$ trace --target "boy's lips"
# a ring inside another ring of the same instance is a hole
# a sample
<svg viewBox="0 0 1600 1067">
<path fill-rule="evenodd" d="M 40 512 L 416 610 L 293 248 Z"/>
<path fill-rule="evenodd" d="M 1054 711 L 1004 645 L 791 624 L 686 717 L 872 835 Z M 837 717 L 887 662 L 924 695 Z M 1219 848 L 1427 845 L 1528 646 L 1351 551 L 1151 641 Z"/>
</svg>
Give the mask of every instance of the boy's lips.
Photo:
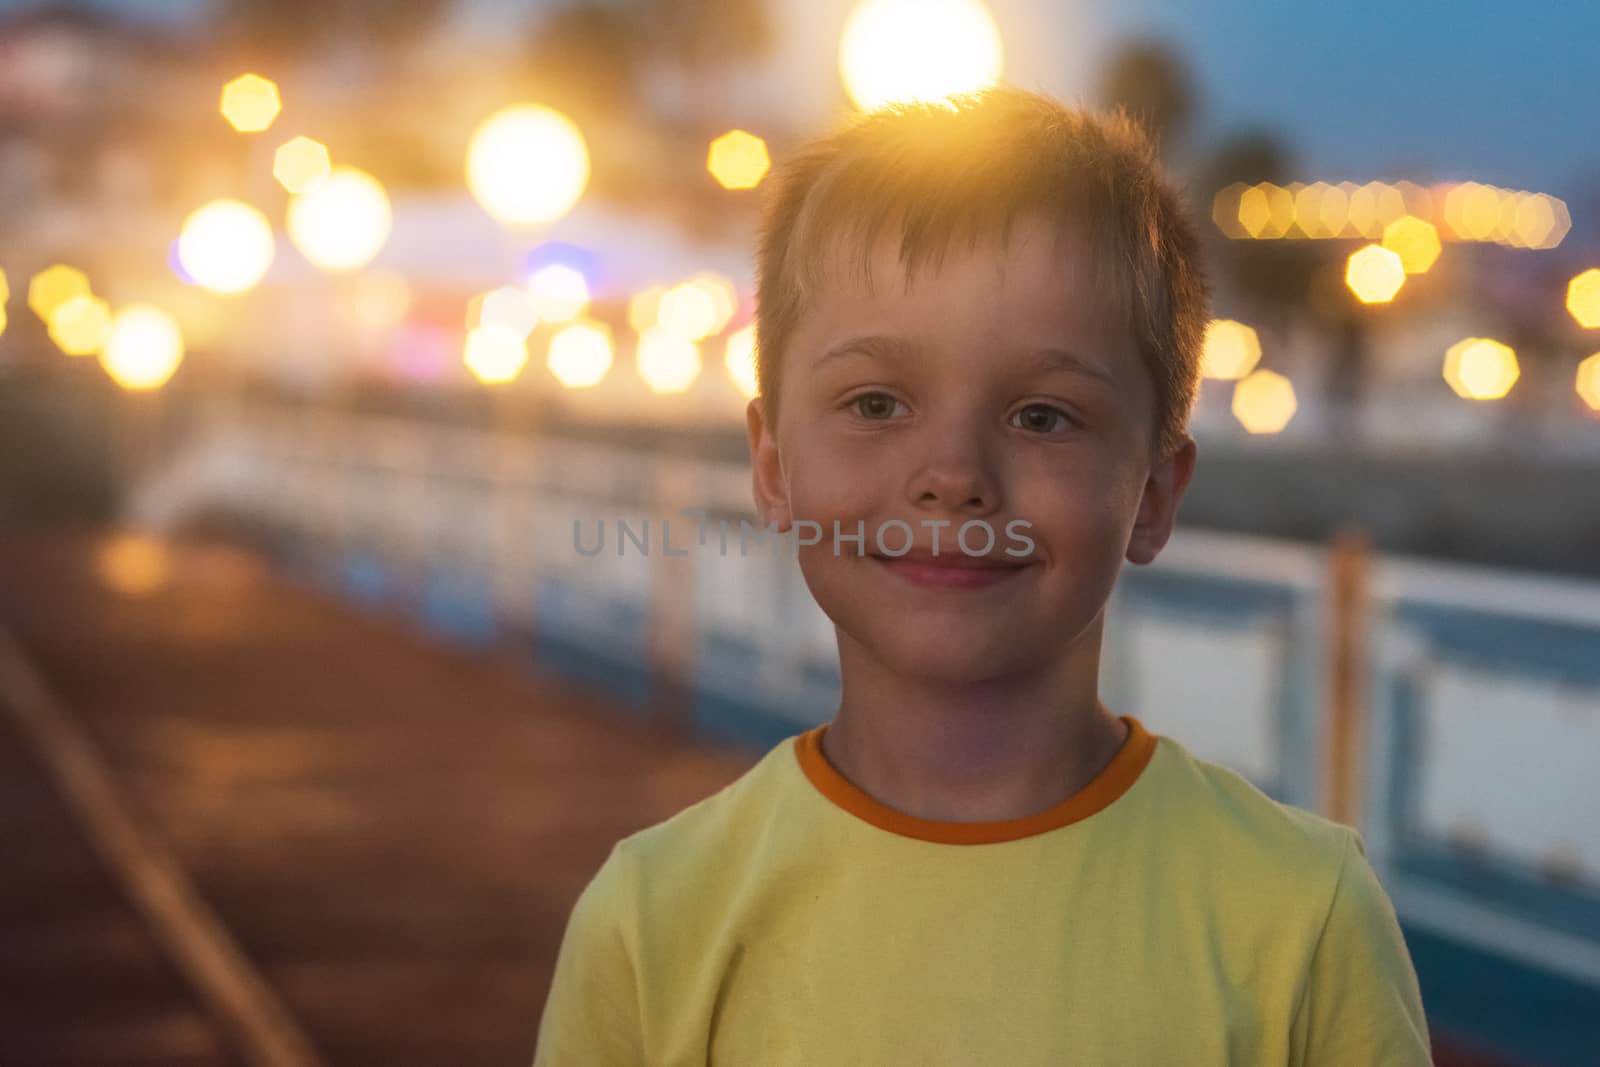
<svg viewBox="0 0 1600 1067">
<path fill-rule="evenodd" d="M 1019 573 L 1036 560 L 1031 558 L 1008 556 L 1002 553 L 979 556 L 972 556 L 960 551 L 934 553 L 928 550 L 914 549 L 898 556 L 876 553 L 870 554 L 873 560 L 899 578 L 919 586 L 952 589 L 975 589 L 993 585 Z"/>
</svg>

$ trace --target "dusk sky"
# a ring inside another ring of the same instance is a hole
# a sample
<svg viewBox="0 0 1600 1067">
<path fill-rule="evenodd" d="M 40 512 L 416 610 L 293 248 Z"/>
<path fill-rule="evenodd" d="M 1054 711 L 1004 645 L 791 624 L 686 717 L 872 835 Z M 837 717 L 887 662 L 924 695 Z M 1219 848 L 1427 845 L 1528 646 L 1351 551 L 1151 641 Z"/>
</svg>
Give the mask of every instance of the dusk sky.
<svg viewBox="0 0 1600 1067">
<path fill-rule="evenodd" d="M 1280 0 L 1141 0 L 989 0 L 1009 48 L 1007 78 L 1069 96 L 1084 96 L 1105 53 L 1118 39 L 1145 32 L 1178 45 L 1194 67 L 1202 94 L 1202 133 L 1256 125 L 1282 130 L 1303 158 L 1307 180 L 1367 180 L 1399 177 L 1402 167 L 1434 180 L 1469 179 L 1572 196 L 1585 180 L 1600 186 L 1600 152 L 1594 132 L 1600 4 L 1578 1 L 1508 4 L 1487 0 L 1343 0 L 1337 3 L 1286 3 Z M 801 94 L 838 74 L 833 53 L 840 24 L 855 0 L 770 0 L 786 42 L 779 68 Z M 100 4 L 178 21 L 196 18 L 208 8 L 207 0 L 99 0 Z M 472 26 L 488 27 L 539 9 L 540 3 L 462 0 Z M 0 0 L 0 10 L 27 5 Z"/>
</svg>

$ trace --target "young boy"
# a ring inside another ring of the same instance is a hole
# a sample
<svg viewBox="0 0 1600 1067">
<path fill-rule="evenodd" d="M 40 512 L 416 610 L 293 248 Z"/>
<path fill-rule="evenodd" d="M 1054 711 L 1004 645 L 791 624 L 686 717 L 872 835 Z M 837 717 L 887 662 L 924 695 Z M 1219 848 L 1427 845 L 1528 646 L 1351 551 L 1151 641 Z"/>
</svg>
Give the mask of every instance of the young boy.
<svg viewBox="0 0 1600 1067">
<path fill-rule="evenodd" d="M 1165 545 L 1197 454 L 1187 430 L 1208 308 L 1194 231 L 1136 127 L 1007 87 L 951 101 L 879 111 L 808 147 L 775 176 L 758 252 L 759 395 L 747 412 L 760 520 L 823 533 L 799 552 L 806 584 L 837 627 L 843 694 L 833 721 L 782 743 L 725 790 L 616 845 L 570 916 L 539 1035 L 535 1067 L 708 1064 L 765 1067 L 1248 1064 L 1421 1065 L 1431 1054 L 1417 983 L 1394 913 L 1354 831 L 1273 801 L 1238 777 L 1105 707 L 1096 695 L 1105 608 L 1123 559 L 1147 565 Z"/>
</svg>

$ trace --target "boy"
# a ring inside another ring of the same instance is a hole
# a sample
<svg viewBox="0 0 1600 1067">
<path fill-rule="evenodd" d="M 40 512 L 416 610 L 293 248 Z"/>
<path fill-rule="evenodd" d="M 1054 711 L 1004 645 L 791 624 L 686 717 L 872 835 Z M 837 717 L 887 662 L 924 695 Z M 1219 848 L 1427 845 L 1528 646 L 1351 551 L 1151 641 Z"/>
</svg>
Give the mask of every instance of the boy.
<svg viewBox="0 0 1600 1067">
<path fill-rule="evenodd" d="M 799 553 L 807 586 L 837 627 L 843 694 L 833 721 L 780 744 L 728 788 L 617 844 L 572 911 L 542 1021 L 535 1067 L 622 1065 L 907 1065 L 1428 1064 L 1430 1047 L 1415 976 L 1392 909 L 1354 831 L 1280 804 L 1097 699 L 1103 613 L 1122 560 L 1149 564 L 1167 541 L 1197 453 L 1187 430 L 1208 308 L 1194 232 L 1136 127 L 1011 87 L 939 103 L 882 110 L 807 148 L 774 178 L 757 263 L 760 396 L 747 408 L 757 510 L 764 524 L 824 531 Z"/>
</svg>

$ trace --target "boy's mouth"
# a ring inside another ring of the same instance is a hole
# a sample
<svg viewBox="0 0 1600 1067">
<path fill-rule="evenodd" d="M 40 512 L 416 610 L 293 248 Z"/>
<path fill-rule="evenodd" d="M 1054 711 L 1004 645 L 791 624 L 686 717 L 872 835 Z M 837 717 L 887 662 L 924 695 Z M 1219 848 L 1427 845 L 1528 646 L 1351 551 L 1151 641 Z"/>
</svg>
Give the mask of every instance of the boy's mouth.
<svg viewBox="0 0 1600 1067">
<path fill-rule="evenodd" d="M 876 553 L 869 554 L 877 564 L 904 581 L 923 587 L 951 589 L 973 589 L 989 587 L 1014 576 L 1028 567 L 1035 560 L 998 554 L 975 556 L 959 551 L 942 551 L 936 554 L 926 549 L 914 549 L 898 556 Z"/>
</svg>

